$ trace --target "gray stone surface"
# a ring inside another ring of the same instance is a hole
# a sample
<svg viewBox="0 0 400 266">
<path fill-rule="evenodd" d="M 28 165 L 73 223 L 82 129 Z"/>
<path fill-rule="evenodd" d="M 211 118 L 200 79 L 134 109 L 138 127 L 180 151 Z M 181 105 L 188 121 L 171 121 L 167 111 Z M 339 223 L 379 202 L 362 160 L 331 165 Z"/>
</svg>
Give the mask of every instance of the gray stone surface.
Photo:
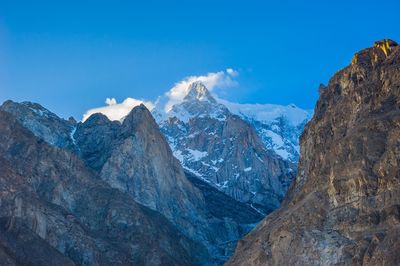
<svg viewBox="0 0 400 266">
<path fill-rule="evenodd" d="M 214 187 L 241 202 L 247 203 L 264 215 L 278 208 L 295 174 L 296 164 L 288 160 L 284 160 L 272 150 L 267 148 L 257 133 L 254 127 L 240 117 L 230 113 L 226 107 L 216 101 L 202 83 L 192 83 L 188 93 L 182 103 L 174 105 L 168 114 L 169 118 L 159 120 L 160 127 L 167 139 L 175 155 L 181 162 L 185 169 Z"/>
<path fill-rule="evenodd" d="M 306 127 L 301 139 L 301 156 L 298 174 L 281 208 L 273 213 L 262 222 L 239 243 L 235 254 L 226 265 L 400 265 L 400 70 L 400 47 L 392 41 L 384 40 L 376 43 L 374 47 L 362 50 L 353 57 L 352 64 L 337 72 L 332 78 L 326 88 L 322 88 L 313 119 Z"/>
<path fill-rule="evenodd" d="M 14 174 L 19 174 L 30 182 L 14 186 L 13 194 L 28 195 L 20 200 L 24 210 L 35 208 L 34 214 L 24 211 L 17 216 L 23 225 L 74 262 L 80 264 L 99 264 L 115 260 L 117 264 L 133 264 L 137 262 L 152 264 L 171 261 L 175 264 L 195 263 L 220 264 L 233 253 L 237 240 L 247 233 L 262 216 L 249 205 L 242 204 L 208 186 L 209 192 L 205 193 L 204 186 L 188 179 L 150 113 L 144 106 L 135 107 L 122 123 L 112 122 L 100 114 L 95 114 L 82 123 L 68 122 L 54 115 L 39 116 L 27 106 L 33 106 L 43 113 L 53 114 L 37 104 L 29 103 L 22 104 L 6 102 L 2 108 L 4 119 L 0 144 L 4 150 L 4 167 L 8 163 Z M 40 233 L 32 229 L 32 224 L 36 216 L 40 217 Z M 52 133 L 51 138 L 36 128 L 44 128 Z M 9 219 L 14 216 L 11 211 L 0 216 Z M 13 202 L 2 201 L 3 206 L 13 206 Z M 154 261 L 148 259 L 150 252 L 155 252 Z M 48 240 L 48 234 L 42 231 L 51 232 L 52 238 Z M 28 112 L 33 112 L 32 116 L 22 117 Z M 152 243 L 159 236 L 161 243 Z M 76 130 L 69 132 L 71 123 Z M 12 127 L 16 128 L 15 134 L 11 135 Z M 54 218 L 49 222 L 49 212 Z M 44 210 L 40 215 L 35 210 Z M 76 247 L 71 251 L 71 242 Z M 54 142 L 52 138 L 64 140 Z M 65 216 L 72 218 L 72 223 Z M 37 201 L 31 199 L 39 197 Z"/>
<path fill-rule="evenodd" d="M 188 237 L 203 244 L 215 260 L 220 262 L 226 259 L 232 253 L 237 240 L 246 233 L 255 222 L 253 218 L 239 220 L 225 219 L 224 215 L 215 216 L 210 210 L 201 191 L 188 180 L 178 160 L 174 157 L 170 148 L 152 116 L 145 106 L 141 105 L 133 109 L 120 126 L 115 128 L 112 142 L 107 141 L 109 153 L 104 153 L 102 149 L 97 150 L 97 147 L 80 141 L 82 134 L 89 142 L 91 138 L 97 140 L 108 137 L 109 128 L 116 122 L 108 121 L 109 126 L 104 126 L 105 133 L 100 133 L 98 126 L 90 127 L 94 118 L 90 117 L 84 124 L 78 126 L 76 137 L 81 147 L 89 147 L 87 152 L 94 155 L 93 160 L 99 162 L 105 158 L 104 163 L 99 171 L 99 176 L 111 186 L 132 196 L 137 202 L 162 214 L 176 226 L 178 230 Z M 225 212 L 225 205 L 220 201 L 221 214 Z M 252 211 L 251 207 L 246 205 L 242 208 Z M 257 215 L 258 221 L 262 216 Z M 233 244 L 225 245 L 228 241 Z M 105 118 L 97 114 L 95 116 Z"/>
<path fill-rule="evenodd" d="M 25 237 L 33 237 L 37 244 L 43 246 L 31 249 L 31 258 L 27 257 L 27 264 L 34 264 L 36 259 L 52 261 L 50 257 L 57 250 L 67 258 L 58 255 L 59 259 L 67 262 L 71 260 L 78 265 L 174 265 L 203 264 L 211 260 L 205 248 L 181 234 L 165 217 L 135 202 L 133 198 L 101 181 L 94 171 L 86 167 L 84 162 L 70 151 L 57 148 L 36 137 L 19 123 L 11 114 L 0 111 L 0 188 L 1 200 L 0 217 L 7 220 L 6 230 L 20 242 L 8 241 L 2 249 L 11 251 L 3 254 L 8 261 L 14 257 L 6 254 L 18 254 L 18 247 L 11 246 L 17 244 L 26 245 Z M 16 261 L 19 266 L 24 263 Z"/>
</svg>

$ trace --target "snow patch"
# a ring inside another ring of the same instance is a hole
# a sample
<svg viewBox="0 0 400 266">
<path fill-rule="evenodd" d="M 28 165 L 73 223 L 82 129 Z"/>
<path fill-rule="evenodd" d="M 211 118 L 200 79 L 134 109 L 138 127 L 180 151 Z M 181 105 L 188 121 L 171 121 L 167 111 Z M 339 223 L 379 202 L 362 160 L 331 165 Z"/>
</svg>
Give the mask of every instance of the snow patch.
<svg viewBox="0 0 400 266">
<path fill-rule="evenodd" d="M 75 127 L 73 127 L 70 133 L 70 138 L 75 146 L 76 146 L 76 141 L 74 137 L 74 135 L 77 129 L 76 125 Z"/>
<path fill-rule="evenodd" d="M 281 157 L 286 160 L 289 159 L 290 155 L 291 154 L 284 149 L 274 149 L 275 152 Z"/>
<path fill-rule="evenodd" d="M 221 189 L 229 188 L 228 187 L 228 183 L 230 183 L 226 180 L 227 181 L 222 182 L 222 184 L 220 183 L 216 183 L 216 187 L 217 186 Z"/>
<path fill-rule="evenodd" d="M 45 111 L 33 108 L 30 108 L 33 112 L 41 116 L 48 116 L 47 112 L 45 112 Z"/>
<path fill-rule="evenodd" d="M 263 216 L 267 215 L 264 213 L 264 212 L 257 208 L 253 206 L 253 203 L 251 203 L 250 206 L 252 208 Z"/>
<path fill-rule="evenodd" d="M 261 162 L 263 162 L 263 161 L 256 152 L 255 154 L 257 159 Z"/>
<path fill-rule="evenodd" d="M 173 154 L 183 165 L 184 159 L 184 157 L 181 151 L 179 150 L 175 150 L 174 152 L 173 150 Z"/>
<path fill-rule="evenodd" d="M 284 142 L 281 136 L 280 136 L 274 132 L 270 130 L 265 130 L 265 134 L 269 137 L 270 137 L 273 143 L 273 145 L 279 146 L 283 146 L 284 144 Z"/>
<path fill-rule="evenodd" d="M 197 150 L 193 150 L 188 148 L 189 149 L 185 149 L 190 153 L 191 158 L 189 159 L 192 161 L 198 161 L 207 156 L 209 154 L 206 152 L 202 152 Z"/>
<path fill-rule="evenodd" d="M 279 118 L 282 117 L 286 118 L 290 124 L 296 126 L 302 123 L 306 120 L 310 119 L 311 115 L 308 111 L 299 108 L 293 104 L 287 106 L 270 104 L 243 104 L 231 102 L 221 99 L 217 98 L 217 101 L 224 105 L 233 113 L 238 115 L 242 117 L 246 117 L 251 119 L 265 123 L 270 123 Z"/>
<path fill-rule="evenodd" d="M 197 171 L 193 169 L 189 168 L 185 166 L 183 166 L 183 168 L 196 176 L 202 180 L 208 183 L 211 183 L 208 179 L 204 178 L 202 174 L 201 174 Z"/>
</svg>

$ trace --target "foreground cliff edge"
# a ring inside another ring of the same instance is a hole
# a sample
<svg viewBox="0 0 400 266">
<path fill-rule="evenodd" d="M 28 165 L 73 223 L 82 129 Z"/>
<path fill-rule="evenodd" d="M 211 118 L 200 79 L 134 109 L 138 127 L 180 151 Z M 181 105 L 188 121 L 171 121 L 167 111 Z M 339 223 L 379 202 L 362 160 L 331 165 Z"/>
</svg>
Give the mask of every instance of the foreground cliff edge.
<svg viewBox="0 0 400 266">
<path fill-rule="evenodd" d="M 355 265 L 400 265 L 400 84 L 400 47 L 392 40 L 383 40 L 375 43 L 374 47 L 362 50 L 355 55 L 350 65 L 336 73 L 330 81 L 328 86 L 321 88 L 313 119 L 307 125 L 301 139 L 301 154 L 298 173 L 281 207 L 258 225 L 255 229 L 239 242 L 234 256 L 228 261 L 226 265 L 330 265 L 334 264 Z"/>
</svg>

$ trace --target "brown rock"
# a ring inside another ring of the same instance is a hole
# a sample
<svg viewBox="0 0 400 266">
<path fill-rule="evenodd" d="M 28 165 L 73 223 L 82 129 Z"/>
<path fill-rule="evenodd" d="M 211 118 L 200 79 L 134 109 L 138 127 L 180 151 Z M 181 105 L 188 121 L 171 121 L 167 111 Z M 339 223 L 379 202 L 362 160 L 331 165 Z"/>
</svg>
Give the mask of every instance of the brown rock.
<svg viewBox="0 0 400 266">
<path fill-rule="evenodd" d="M 328 87 L 321 92 L 312 121 L 307 125 L 301 139 L 301 156 L 298 174 L 281 208 L 269 216 L 239 243 L 236 252 L 226 265 L 396 265 L 400 265 L 400 62 L 400 47 L 393 42 L 385 40 L 356 54 L 351 65 L 336 73 L 330 81 Z"/>
</svg>

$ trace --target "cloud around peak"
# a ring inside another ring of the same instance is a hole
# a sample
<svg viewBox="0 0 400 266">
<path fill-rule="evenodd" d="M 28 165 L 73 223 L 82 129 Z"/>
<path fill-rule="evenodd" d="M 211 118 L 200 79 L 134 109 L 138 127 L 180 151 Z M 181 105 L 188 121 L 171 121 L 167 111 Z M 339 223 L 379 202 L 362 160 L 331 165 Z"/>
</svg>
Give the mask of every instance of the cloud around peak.
<svg viewBox="0 0 400 266">
<path fill-rule="evenodd" d="M 140 100 L 133 98 L 127 98 L 119 104 L 115 98 L 108 98 L 105 100 L 106 106 L 90 109 L 84 114 L 82 120 L 83 122 L 95 113 L 101 113 L 107 116 L 111 121 L 124 119 L 123 118 L 136 106 L 143 104 L 151 111 L 155 108 L 160 112 L 167 112 L 171 110 L 172 106 L 181 102 L 187 94 L 189 89 L 189 85 L 194 82 L 202 82 L 210 92 L 215 92 L 216 90 L 225 89 L 237 86 L 238 82 L 234 79 L 239 75 L 237 71 L 231 68 L 229 68 L 223 71 L 211 72 L 205 75 L 195 76 L 189 76 L 178 82 L 169 90 L 161 96 L 154 102 L 145 100 Z"/>
<path fill-rule="evenodd" d="M 189 76 L 178 82 L 167 92 L 164 94 L 167 99 L 164 107 L 164 111 L 167 112 L 171 110 L 172 106 L 182 101 L 187 94 L 188 93 L 189 85 L 194 82 L 202 82 L 206 86 L 209 91 L 213 91 L 216 89 L 223 89 L 233 87 L 238 85 L 238 82 L 234 78 L 238 76 L 238 72 L 230 68 L 229 68 L 224 71 L 215 72 L 211 72 L 206 75 L 196 76 Z"/>
</svg>

